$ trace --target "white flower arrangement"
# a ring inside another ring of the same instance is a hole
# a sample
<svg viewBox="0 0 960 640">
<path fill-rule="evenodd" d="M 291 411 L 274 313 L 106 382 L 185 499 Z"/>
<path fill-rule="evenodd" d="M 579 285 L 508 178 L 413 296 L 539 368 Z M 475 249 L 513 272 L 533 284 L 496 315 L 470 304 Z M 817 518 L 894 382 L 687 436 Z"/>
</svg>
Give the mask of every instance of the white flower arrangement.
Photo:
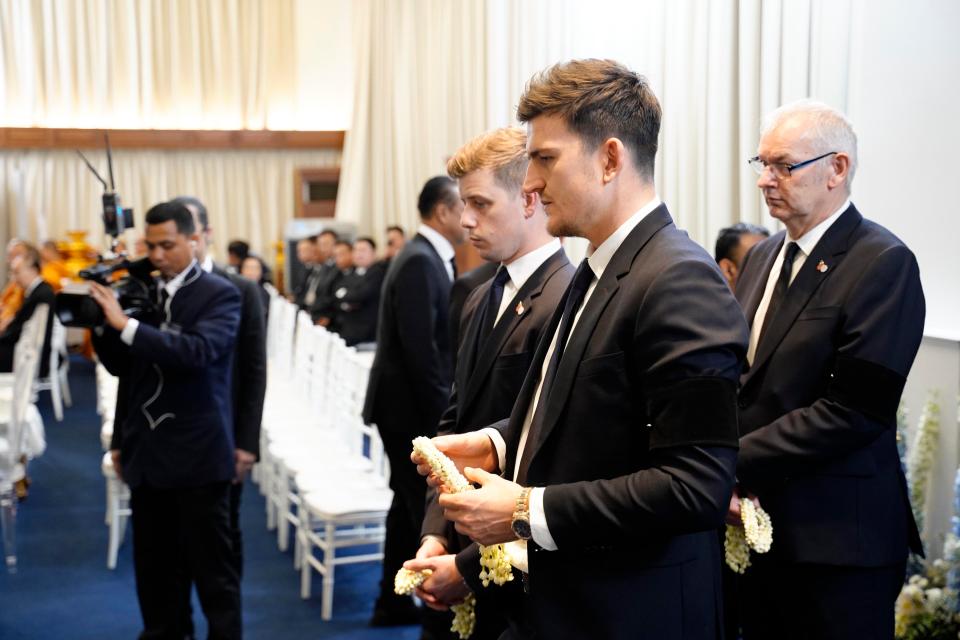
<svg viewBox="0 0 960 640">
<path fill-rule="evenodd" d="M 740 503 L 740 507 L 742 526 L 727 525 L 724 546 L 726 563 L 735 572 L 743 574 L 750 565 L 750 552 L 765 553 L 771 548 L 773 539 L 773 530 L 771 518 L 762 508 L 754 504 L 752 500 L 742 499 Z"/>
<path fill-rule="evenodd" d="M 414 451 L 427 462 L 436 476 L 440 479 L 443 489 L 451 493 L 455 493 L 475 489 L 472 485 L 460 472 L 453 461 L 437 449 L 430 438 L 419 436 L 412 441 Z M 488 587 L 491 582 L 497 585 L 502 585 L 514 579 L 511 564 L 502 544 L 488 546 L 479 544 L 481 570 L 479 576 L 484 587 Z M 451 607 L 455 614 L 451 631 L 458 633 L 460 639 L 466 639 L 471 635 L 475 624 L 475 598 L 473 594 L 469 594 L 462 603 Z M 402 579 L 399 572 L 395 580 Z M 423 582 L 425 576 L 414 588 Z"/>
<path fill-rule="evenodd" d="M 465 640 L 472 635 L 476 621 L 475 610 L 475 596 L 469 593 L 462 603 L 450 606 L 454 616 L 450 631 L 457 633 L 461 640 Z M 412 571 L 401 567 L 395 577 L 395 592 L 399 595 L 410 595 L 432 574 L 432 570 Z"/>
<path fill-rule="evenodd" d="M 921 414 L 916 434 L 913 443 L 908 452 L 908 464 L 907 475 L 909 484 L 911 505 L 918 528 L 922 533 L 924 527 L 924 520 L 927 498 L 927 491 L 939 441 L 940 427 L 940 409 L 937 399 L 937 391 L 930 392 Z"/>
</svg>

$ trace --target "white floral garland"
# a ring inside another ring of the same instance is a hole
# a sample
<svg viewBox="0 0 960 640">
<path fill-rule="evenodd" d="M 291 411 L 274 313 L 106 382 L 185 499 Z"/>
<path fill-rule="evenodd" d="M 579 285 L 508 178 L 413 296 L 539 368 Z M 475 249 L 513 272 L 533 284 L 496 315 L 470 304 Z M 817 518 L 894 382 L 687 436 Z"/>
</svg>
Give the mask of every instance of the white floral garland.
<svg viewBox="0 0 960 640">
<path fill-rule="evenodd" d="M 451 493 L 455 493 L 474 489 L 473 485 L 461 474 L 452 460 L 437 449 L 430 438 L 419 436 L 412 441 L 414 451 L 427 462 L 445 490 Z M 491 582 L 498 585 L 502 585 L 514 579 L 512 567 L 502 544 L 495 545 L 479 545 L 481 570 L 479 576 L 484 587 L 488 587 Z M 467 639 L 472 633 L 475 622 L 475 598 L 473 594 L 469 594 L 462 603 L 451 607 L 455 614 L 451 631 L 458 633 L 461 639 Z M 395 579 L 395 585 L 403 584 L 404 589 L 410 577 L 400 575 L 407 569 L 401 569 Z M 426 576 L 415 578 L 418 582 L 405 593 L 410 593 L 425 580 Z"/>
<path fill-rule="evenodd" d="M 465 640 L 472 635 L 475 625 L 476 618 L 475 611 L 475 597 L 472 593 L 467 595 L 462 603 L 450 606 L 454 616 L 450 631 L 457 633 L 461 640 Z M 399 595 L 410 595 L 432 574 L 432 570 L 412 571 L 402 567 L 395 576 L 395 586 L 394 591 Z"/>
<path fill-rule="evenodd" d="M 742 526 L 727 525 L 724 546 L 726 563 L 735 572 L 743 574 L 750 565 L 750 552 L 767 553 L 772 546 L 773 534 L 772 519 L 761 507 L 755 505 L 751 499 L 741 499 L 740 508 Z"/>
</svg>

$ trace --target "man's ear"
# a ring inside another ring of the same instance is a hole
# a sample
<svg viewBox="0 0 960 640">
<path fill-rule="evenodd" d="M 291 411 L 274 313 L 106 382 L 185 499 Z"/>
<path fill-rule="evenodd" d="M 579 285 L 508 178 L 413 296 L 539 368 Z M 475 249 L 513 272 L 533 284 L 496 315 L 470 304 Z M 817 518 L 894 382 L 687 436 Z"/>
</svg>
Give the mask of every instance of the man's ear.
<svg viewBox="0 0 960 640">
<path fill-rule="evenodd" d="M 833 175 L 829 178 L 828 182 L 829 188 L 835 188 L 843 186 L 846 182 L 848 177 L 851 165 L 850 157 L 845 152 L 839 152 L 832 157 L 831 165 L 834 170 Z"/>
<path fill-rule="evenodd" d="M 536 213 L 539 200 L 539 195 L 535 192 L 525 193 L 522 193 L 523 201 L 524 218 L 527 219 L 531 218 Z"/>
<path fill-rule="evenodd" d="M 738 272 L 738 267 L 733 261 L 727 258 L 723 258 L 717 263 L 729 286 L 732 288 L 736 280 Z"/>
<path fill-rule="evenodd" d="M 603 180 L 604 184 L 608 184 L 618 175 L 622 172 L 626 161 L 627 150 L 620 139 L 612 137 L 602 143 L 599 150 L 600 155 Z"/>
</svg>

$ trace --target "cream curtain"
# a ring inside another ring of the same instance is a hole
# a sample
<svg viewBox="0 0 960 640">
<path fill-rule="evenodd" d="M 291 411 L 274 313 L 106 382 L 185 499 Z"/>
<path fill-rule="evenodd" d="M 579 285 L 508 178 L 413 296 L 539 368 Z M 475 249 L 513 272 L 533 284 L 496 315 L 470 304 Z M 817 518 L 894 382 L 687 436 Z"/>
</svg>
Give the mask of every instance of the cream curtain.
<svg viewBox="0 0 960 640">
<path fill-rule="evenodd" d="M 290 127 L 298 104 L 295 0 L 6 0 L 0 3 L 0 126 L 27 126 L 91 128 L 282 129 Z M 177 194 L 195 194 L 207 203 L 222 246 L 231 238 L 244 238 L 267 257 L 294 211 L 293 169 L 300 166 L 338 166 L 340 151 L 184 151 L 118 150 L 115 155 L 116 185 L 126 205 L 135 207 L 139 226 L 147 207 Z M 0 151 L 0 243 L 16 235 L 37 241 L 64 237 L 66 230 L 87 229 L 89 242 L 101 246 L 100 186 L 72 151 Z M 89 154 L 105 176 L 102 151 Z"/>
<path fill-rule="evenodd" d="M 337 218 L 356 223 L 360 231 L 382 238 L 387 224 L 400 224 L 409 230 L 417 227 L 416 198 L 423 183 L 431 176 L 445 173 L 445 161 L 455 149 L 486 126 L 486 36 L 485 3 L 480 0 L 364 0 L 354 3 L 356 69 L 354 120 L 346 139 L 337 208 Z"/>
<path fill-rule="evenodd" d="M 415 196 L 424 178 L 444 169 L 438 158 L 453 152 L 458 142 L 490 128 L 515 124 L 515 108 L 530 75 L 558 61 L 578 57 L 613 58 L 648 76 L 664 110 L 656 177 L 658 191 L 684 229 L 710 249 L 720 228 L 741 220 L 772 226 L 745 160 L 755 152 L 762 115 L 784 102 L 812 95 L 845 110 L 852 14 L 851 0 L 609 0 L 600 5 L 569 0 L 497 0 L 454 4 L 441 11 L 430 1 L 380 2 L 371 0 L 355 6 L 357 68 L 354 122 L 346 143 L 338 216 L 357 222 L 360 228 L 378 235 L 386 222 L 416 223 Z M 446 82 L 435 81 L 440 73 L 450 73 Z M 581 254 L 576 244 L 570 253 Z"/>
<path fill-rule="evenodd" d="M 6 0 L 0 4 L 0 122 L 4 126 L 225 129 L 284 128 L 276 124 L 289 121 L 296 109 L 296 67 L 295 15 L 294 0 Z"/>
<path fill-rule="evenodd" d="M 143 214 L 155 203 L 179 195 L 195 195 L 206 203 L 216 238 L 217 259 L 225 258 L 226 242 L 236 238 L 245 239 L 270 262 L 273 255 L 272 243 L 281 238 L 284 227 L 295 211 L 293 173 L 296 167 L 333 167 L 339 165 L 340 151 L 285 151 L 255 150 L 230 152 L 117 150 L 114 155 L 114 168 L 118 191 L 127 207 L 134 207 L 137 230 L 132 236 L 142 232 Z M 89 244 L 104 247 L 101 214 L 101 186 L 72 151 L 22 151 L 0 153 L 0 209 L 9 212 L 4 221 L 9 235 L 34 239 L 65 238 L 67 230 L 87 230 Z M 101 152 L 87 154 L 101 174 L 106 176 L 106 163 Z"/>
</svg>

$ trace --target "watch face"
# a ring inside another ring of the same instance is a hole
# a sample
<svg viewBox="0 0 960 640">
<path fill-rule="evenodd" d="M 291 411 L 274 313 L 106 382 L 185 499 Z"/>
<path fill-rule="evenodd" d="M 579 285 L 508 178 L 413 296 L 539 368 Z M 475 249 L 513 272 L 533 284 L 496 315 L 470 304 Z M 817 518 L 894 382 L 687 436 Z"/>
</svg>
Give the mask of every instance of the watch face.
<svg viewBox="0 0 960 640">
<path fill-rule="evenodd" d="M 532 534 L 529 521 L 521 519 L 517 519 L 512 521 L 512 527 L 513 531 L 518 538 L 526 540 L 530 539 Z"/>
</svg>

